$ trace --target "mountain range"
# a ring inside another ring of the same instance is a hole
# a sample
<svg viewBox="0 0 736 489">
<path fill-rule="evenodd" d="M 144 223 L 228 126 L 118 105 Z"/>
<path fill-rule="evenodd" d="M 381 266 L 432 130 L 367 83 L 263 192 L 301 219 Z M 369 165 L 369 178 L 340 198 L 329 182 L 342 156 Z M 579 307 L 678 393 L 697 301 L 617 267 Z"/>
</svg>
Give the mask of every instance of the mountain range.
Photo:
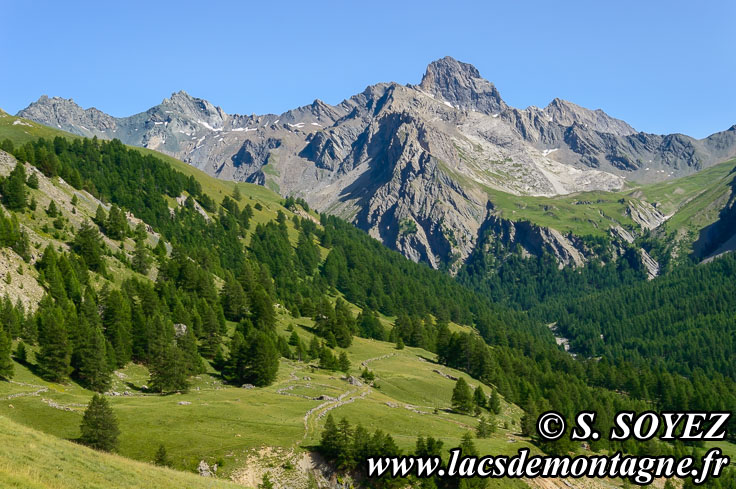
<svg viewBox="0 0 736 489">
<path fill-rule="evenodd" d="M 736 126 L 700 140 L 680 134 L 656 135 L 636 131 L 632 126 L 599 110 L 590 110 L 556 98 L 545 108 L 516 109 L 505 103 L 496 87 L 470 65 L 447 57 L 430 63 L 419 85 L 376 84 L 334 106 L 320 101 L 281 114 L 247 115 L 229 114 L 209 102 L 180 91 L 145 112 L 117 119 L 94 108 L 83 109 L 70 99 L 44 96 L 19 112 L 18 116 L 83 136 L 113 139 L 166 153 L 219 178 L 262 184 L 285 196 L 301 197 L 317 209 L 345 218 L 415 261 L 425 261 L 435 268 L 460 263 L 471 254 L 483 229 L 499 225 L 498 194 L 551 197 L 593 191 L 619 191 L 631 185 L 659 182 L 690 175 L 736 155 Z M 535 240 L 565 264 L 580 264 L 589 253 L 575 238 L 555 230 L 535 227 L 521 246 L 531 249 Z M 641 222 L 640 231 L 656 228 L 667 218 L 646 200 L 626 210 Z M 615 220 L 610 226 L 614 237 L 620 236 Z"/>
</svg>

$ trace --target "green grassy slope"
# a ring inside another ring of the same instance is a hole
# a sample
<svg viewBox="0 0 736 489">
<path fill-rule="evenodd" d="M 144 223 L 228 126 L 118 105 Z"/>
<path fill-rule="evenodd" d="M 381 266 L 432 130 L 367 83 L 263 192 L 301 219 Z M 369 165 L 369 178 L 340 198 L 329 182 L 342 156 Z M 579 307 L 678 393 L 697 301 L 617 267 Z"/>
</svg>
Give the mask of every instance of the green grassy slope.
<svg viewBox="0 0 736 489">
<path fill-rule="evenodd" d="M 736 158 L 720 164 L 688 177 L 641 188 L 641 192 L 645 195 L 647 200 L 659 203 L 663 213 L 671 216 L 661 227 L 658 231 L 661 236 L 666 239 L 673 238 L 681 242 L 689 248 L 698 237 L 700 230 L 718 220 L 720 211 L 726 204 L 732 192 L 732 183 L 736 175 Z"/>
<path fill-rule="evenodd" d="M 322 425 L 328 412 L 337 418 L 346 417 L 353 423 L 361 422 L 371 431 L 379 428 L 391 434 L 404 451 L 412 450 L 418 434 L 442 438 L 447 449 L 459 445 L 462 434 L 478 425 L 475 417 L 449 412 L 454 381 L 444 376 L 463 377 L 474 387 L 479 382 L 462 373 L 435 363 L 435 354 L 416 348 L 395 349 L 392 343 L 357 338 L 347 350 L 352 366 L 350 374 L 358 378 L 364 363 L 377 375 L 375 387 L 349 384 L 342 373 L 318 369 L 315 365 L 282 359 L 278 380 L 270 387 L 249 389 L 225 385 L 214 375 L 206 374 L 195 377 L 190 393 L 168 396 L 145 394 L 139 390 L 148 380 L 148 372 L 143 366 L 131 365 L 116 373 L 112 390 L 130 394 L 108 397 L 121 425 L 120 454 L 142 461 L 151 461 L 159 445 L 164 444 L 177 469 L 194 470 L 201 459 L 223 465 L 221 474 L 232 475 L 263 445 L 288 450 L 312 447 L 318 443 Z M 0 415 L 57 437 L 72 440 L 79 436 L 79 425 L 84 408 L 92 394 L 73 383 L 62 385 L 45 382 L 34 374 L 32 366 L 16 364 L 16 374 L 12 383 L 0 382 Z M 502 414 L 496 418 L 499 429 L 493 438 L 475 441 L 482 453 L 514 453 L 529 442 L 516 435 L 522 411 L 516 406 L 502 401 Z M 312 336 L 312 321 L 305 318 L 295 320 L 287 315 L 279 315 L 279 333 L 287 335 L 286 326 L 292 324 L 304 342 L 308 343 Z M 484 386 L 485 393 L 490 393 L 490 386 Z"/>
<path fill-rule="evenodd" d="M 116 455 L 100 453 L 79 445 L 53 437 L 0 416 L 0 486 L 4 488 L 33 489 L 144 489 L 169 487 L 199 489 L 220 489 L 240 487 L 228 482 L 203 478 L 197 475 L 161 468 L 135 461 Z"/>
</svg>

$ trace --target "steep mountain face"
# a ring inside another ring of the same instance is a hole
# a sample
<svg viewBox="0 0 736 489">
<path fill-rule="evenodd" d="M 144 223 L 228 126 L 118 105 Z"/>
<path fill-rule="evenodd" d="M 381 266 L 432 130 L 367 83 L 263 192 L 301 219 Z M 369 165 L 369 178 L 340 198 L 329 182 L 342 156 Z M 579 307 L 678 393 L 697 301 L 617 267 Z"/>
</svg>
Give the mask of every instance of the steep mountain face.
<svg viewBox="0 0 736 489">
<path fill-rule="evenodd" d="M 730 183 L 730 191 L 719 198 L 720 202 L 713 203 L 721 208 L 718 218 L 714 223 L 702 229 L 697 240 L 694 244 L 693 249 L 695 255 L 699 258 L 705 257 L 709 260 L 724 253 L 731 251 L 736 250 L 736 173 L 732 172 L 733 177 Z"/>
<path fill-rule="evenodd" d="M 437 268 L 441 263 L 462 260 L 472 251 L 481 226 L 493 213 L 489 191 L 500 191 L 518 195 L 550 196 L 588 190 L 618 190 L 628 180 L 647 183 L 689 174 L 736 154 L 736 127 L 699 141 L 680 134 L 663 136 L 636 132 L 631 126 L 598 110 L 592 111 L 556 98 L 544 109 L 532 107 L 522 110 L 507 106 L 493 84 L 482 78 L 476 68 L 448 57 L 431 63 L 419 85 L 377 84 L 335 106 L 317 100 L 312 104 L 277 115 L 231 115 L 207 102 L 180 91 L 146 112 L 123 118 L 113 118 L 95 109 L 83 109 L 70 100 L 43 97 L 20 112 L 19 116 L 85 136 L 113 138 L 167 153 L 218 177 L 262 184 L 284 195 L 301 196 L 317 209 L 346 217 L 378 239 L 415 260 L 423 260 Z"/>
</svg>

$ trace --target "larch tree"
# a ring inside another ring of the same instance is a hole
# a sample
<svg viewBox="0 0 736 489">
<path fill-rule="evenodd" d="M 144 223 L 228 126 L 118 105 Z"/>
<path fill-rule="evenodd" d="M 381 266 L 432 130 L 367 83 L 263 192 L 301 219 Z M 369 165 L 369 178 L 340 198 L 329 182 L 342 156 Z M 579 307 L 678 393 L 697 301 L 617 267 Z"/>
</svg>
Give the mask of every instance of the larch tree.
<svg viewBox="0 0 736 489">
<path fill-rule="evenodd" d="M 104 451 L 114 451 L 118 445 L 118 439 L 120 432 L 117 420 L 112 409 L 104 396 L 95 394 L 91 400 L 84 414 L 81 426 L 81 433 L 80 442 L 94 449 Z"/>
</svg>

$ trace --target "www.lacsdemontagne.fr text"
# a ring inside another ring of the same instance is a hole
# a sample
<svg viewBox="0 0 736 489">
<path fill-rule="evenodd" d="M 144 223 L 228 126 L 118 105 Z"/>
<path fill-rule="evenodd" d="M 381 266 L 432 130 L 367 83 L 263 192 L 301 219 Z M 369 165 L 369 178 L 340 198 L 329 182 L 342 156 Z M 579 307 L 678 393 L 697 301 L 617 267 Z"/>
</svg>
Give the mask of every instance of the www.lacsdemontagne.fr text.
<svg viewBox="0 0 736 489">
<path fill-rule="evenodd" d="M 656 478 L 692 478 L 695 484 L 701 484 L 711 477 L 718 477 L 731 460 L 717 448 L 711 449 L 699 460 L 689 456 L 679 458 L 671 456 L 632 456 L 616 453 L 612 455 L 571 456 L 548 456 L 540 455 L 530 456 L 529 448 L 522 448 L 514 456 L 463 457 L 460 449 L 450 450 L 450 458 L 447 466 L 442 466 L 441 457 L 402 456 L 398 457 L 369 457 L 367 461 L 368 477 L 404 477 L 413 476 L 421 478 L 431 477 L 450 478 L 480 477 L 485 478 L 567 478 L 625 478 L 641 485 L 649 484 Z"/>
</svg>

